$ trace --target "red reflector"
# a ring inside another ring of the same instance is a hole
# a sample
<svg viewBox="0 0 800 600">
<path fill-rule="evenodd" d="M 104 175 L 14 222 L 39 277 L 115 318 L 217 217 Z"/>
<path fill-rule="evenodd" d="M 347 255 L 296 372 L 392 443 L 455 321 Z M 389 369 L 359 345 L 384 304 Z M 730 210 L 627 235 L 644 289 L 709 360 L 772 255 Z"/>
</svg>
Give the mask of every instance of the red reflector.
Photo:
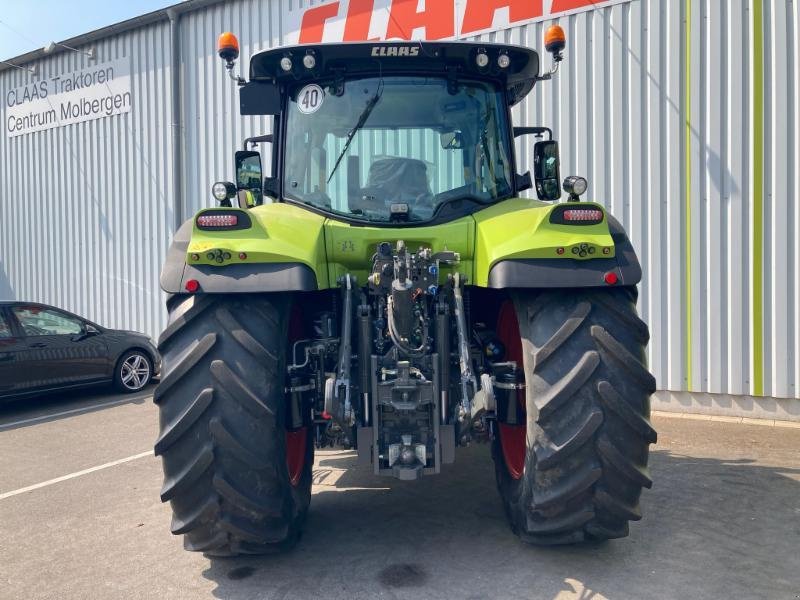
<svg viewBox="0 0 800 600">
<path fill-rule="evenodd" d="M 200 286 L 198 281 L 193 279 L 192 280 L 188 280 L 185 285 L 185 289 L 190 293 L 194 293 L 198 290 Z"/>
<path fill-rule="evenodd" d="M 562 255 L 565 253 L 565 249 L 562 247 L 560 247 L 556 249 L 558 255 Z"/>
<path fill-rule="evenodd" d="M 201 227 L 232 227 L 238 225 L 238 216 L 234 214 L 219 214 L 207 213 L 197 217 L 197 225 Z"/>
<path fill-rule="evenodd" d="M 618 281 L 618 277 L 616 273 L 612 272 L 607 272 L 604 276 L 604 280 L 606 284 L 611 285 L 615 285 Z"/>
<path fill-rule="evenodd" d="M 603 218 L 603 213 L 601 210 L 593 209 L 571 209 L 563 211 L 563 217 L 565 221 L 601 221 Z"/>
<path fill-rule="evenodd" d="M 247 258 L 247 254 L 243 252 L 242 251 L 239 255 L 240 260 L 246 260 Z"/>
</svg>

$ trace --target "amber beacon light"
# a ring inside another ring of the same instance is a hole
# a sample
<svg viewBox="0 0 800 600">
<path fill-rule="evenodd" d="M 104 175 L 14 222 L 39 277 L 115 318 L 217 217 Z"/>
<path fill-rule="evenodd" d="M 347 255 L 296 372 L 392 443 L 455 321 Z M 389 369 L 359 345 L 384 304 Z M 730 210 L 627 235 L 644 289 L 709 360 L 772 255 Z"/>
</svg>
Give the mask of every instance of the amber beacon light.
<svg viewBox="0 0 800 600">
<path fill-rule="evenodd" d="M 561 54 L 566 46 L 566 38 L 565 33 L 562 27 L 556 24 L 552 25 L 546 30 L 544 40 L 546 50 L 554 55 L 554 59 L 557 61 L 561 61 Z"/>
<path fill-rule="evenodd" d="M 223 32 L 218 38 L 217 48 L 219 56 L 228 63 L 231 63 L 237 59 L 239 55 L 239 43 L 237 38 L 232 32 Z"/>
</svg>

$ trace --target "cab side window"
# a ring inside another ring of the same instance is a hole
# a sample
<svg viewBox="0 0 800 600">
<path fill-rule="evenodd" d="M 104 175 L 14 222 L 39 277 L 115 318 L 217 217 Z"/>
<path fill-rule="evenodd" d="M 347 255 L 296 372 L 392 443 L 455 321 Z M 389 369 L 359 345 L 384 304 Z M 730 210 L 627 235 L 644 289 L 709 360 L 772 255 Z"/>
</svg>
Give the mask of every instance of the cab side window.
<svg viewBox="0 0 800 600">
<path fill-rule="evenodd" d="M 5 316 L 0 311 L 0 339 L 9 338 L 13 337 L 13 335 L 9 324 Z"/>
<path fill-rule="evenodd" d="M 13 307 L 14 313 L 24 332 L 28 336 L 51 335 L 72 335 L 79 334 L 83 329 L 82 324 L 79 320 L 55 311 L 34 306 Z"/>
</svg>

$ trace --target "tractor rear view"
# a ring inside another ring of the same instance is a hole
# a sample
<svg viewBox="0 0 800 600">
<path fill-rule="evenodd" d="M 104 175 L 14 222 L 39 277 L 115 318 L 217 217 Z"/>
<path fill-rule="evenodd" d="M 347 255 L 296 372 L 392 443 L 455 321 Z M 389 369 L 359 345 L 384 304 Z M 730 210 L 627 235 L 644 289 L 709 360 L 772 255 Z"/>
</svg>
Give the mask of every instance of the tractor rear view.
<svg viewBox="0 0 800 600">
<path fill-rule="evenodd" d="M 160 278 L 168 299 L 169 322 L 160 339 L 164 375 L 155 395 L 162 428 L 154 450 L 162 458 L 165 478 L 161 496 L 173 509 L 172 533 L 184 536 L 185 548 L 214 555 L 262 553 L 291 546 L 300 536 L 310 503 L 314 449 L 325 447 L 356 448 L 360 467 L 382 476 L 413 480 L 434 475 L 456 460 L 459 446 L 484 441 L 492 448 L 498 487 L 512 531 L 535 544 L 559 544 L 626 536 L 629 521 L 640 519 L 640 488 L 652 486 L 647 467 L 649 446 L 657 437 L 649 422 L 649 397 L 655 386 L 644 359 L 649 332 L 634 309 L 641 268 L 624 229 L 601 205 L 579 200 L 588 185 L 581 177 L 560 178 L 558 145 L 547 126 L 513 126 L 510 109 L 556 71 L 565 45 L 563 31 L 555 25 L 545 39 L 555 67 L 541 75 L 538 53 L 528 48 L 480 43 L 442 42 L 307 45 L 270 50 L 253 56 L 247 81 L 233 73 L 239 45 L 232 33 L 220 35 L 220 55 L 240 89 L 241 114 L 272 116 L 272 133 L 249 137 L 235 157 L 236 182 L 216 182 L 212 192 L 219 206 L 202 210 L 176 233 Z M 514 139 L 534 135 L 534 174 L 517 172 Z M 269 168 L 264 170 L 257 145 L 271 145 Z M 534 186 L 538 200 L 520 197 Z"/>
</svg>

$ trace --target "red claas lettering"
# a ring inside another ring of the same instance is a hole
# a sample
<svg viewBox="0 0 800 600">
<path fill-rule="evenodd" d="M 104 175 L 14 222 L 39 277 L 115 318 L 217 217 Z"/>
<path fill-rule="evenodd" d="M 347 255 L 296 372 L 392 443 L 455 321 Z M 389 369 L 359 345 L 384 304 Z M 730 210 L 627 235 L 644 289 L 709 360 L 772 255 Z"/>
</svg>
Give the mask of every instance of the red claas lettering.
<svg viewBox="0 0 800 600">
<path fill-rule="evenodd" d="M 303 13 L 298 43 L 321 43 L 325 37 L 325 27 L 330 20 L 341 14 L 345 19 L 342 41 L 360 41 L 397 38 L 411 40 L 416 29 L 424 29 L 424 39 L 433 40 L 456 37 L 455 20 L 456 0 L 426 0 L 422 10 L 418 10 L 419 0 L 391 0 L 387 29 L 384 36 L 370 37 L 370 30 L 376 9 L 374 0 L 339 0 L 310 8 Z M 492 28 L 497 11 L 504 9 L 508 11 L 507 25 L 544 17 L 543 0 L 461 0 L 465 3 L 464 14 L 460 34 L 467 35 Z M 549 16 L 598 4 L 598 0 L 552 0 Z"/>
<path fill-rule="evenodd" d="M 595 4 L 597 3 L 592 0 L 553 0 L 551 10 L 551 14 L 573 10 Z"/>
<path fill-rule="evenodd" d="M 325 22 L 338 14 L 339 8 L 339 2 L 333 2 L 333 3 L 312 8 L 307 10 L 304 14 L 302 20 L 299 39 L 299 43 L 320 43 L 323 39 Z"/>
<path fill-rule="evenodd" d="M 468 0 L 463 21 L 461 34 L 466 34 L 491 28 L 496 11 L 502 8 L 508 8 L 510 23 L 543 16 L 543 0 Z"/>
<path fill-rule="evenodd" d="M 350 0 L 345 25 L 343 41 L 364 41 L 369 39 L 369 33 L 374 7 L 374 0 Z"/>
<path fill-rule="evenodd" d="M 423 11 L 417 12 L 418 0 L 392 0 L 390 15 L 386 38 L 397 38 L 411 40 L 414 29 L 425 27 L 425 39 L 433 40 L 451 37 L 455 36 L 455 23 L 454 2 L 442 0 L 427 0 Z"/>
</svg>

